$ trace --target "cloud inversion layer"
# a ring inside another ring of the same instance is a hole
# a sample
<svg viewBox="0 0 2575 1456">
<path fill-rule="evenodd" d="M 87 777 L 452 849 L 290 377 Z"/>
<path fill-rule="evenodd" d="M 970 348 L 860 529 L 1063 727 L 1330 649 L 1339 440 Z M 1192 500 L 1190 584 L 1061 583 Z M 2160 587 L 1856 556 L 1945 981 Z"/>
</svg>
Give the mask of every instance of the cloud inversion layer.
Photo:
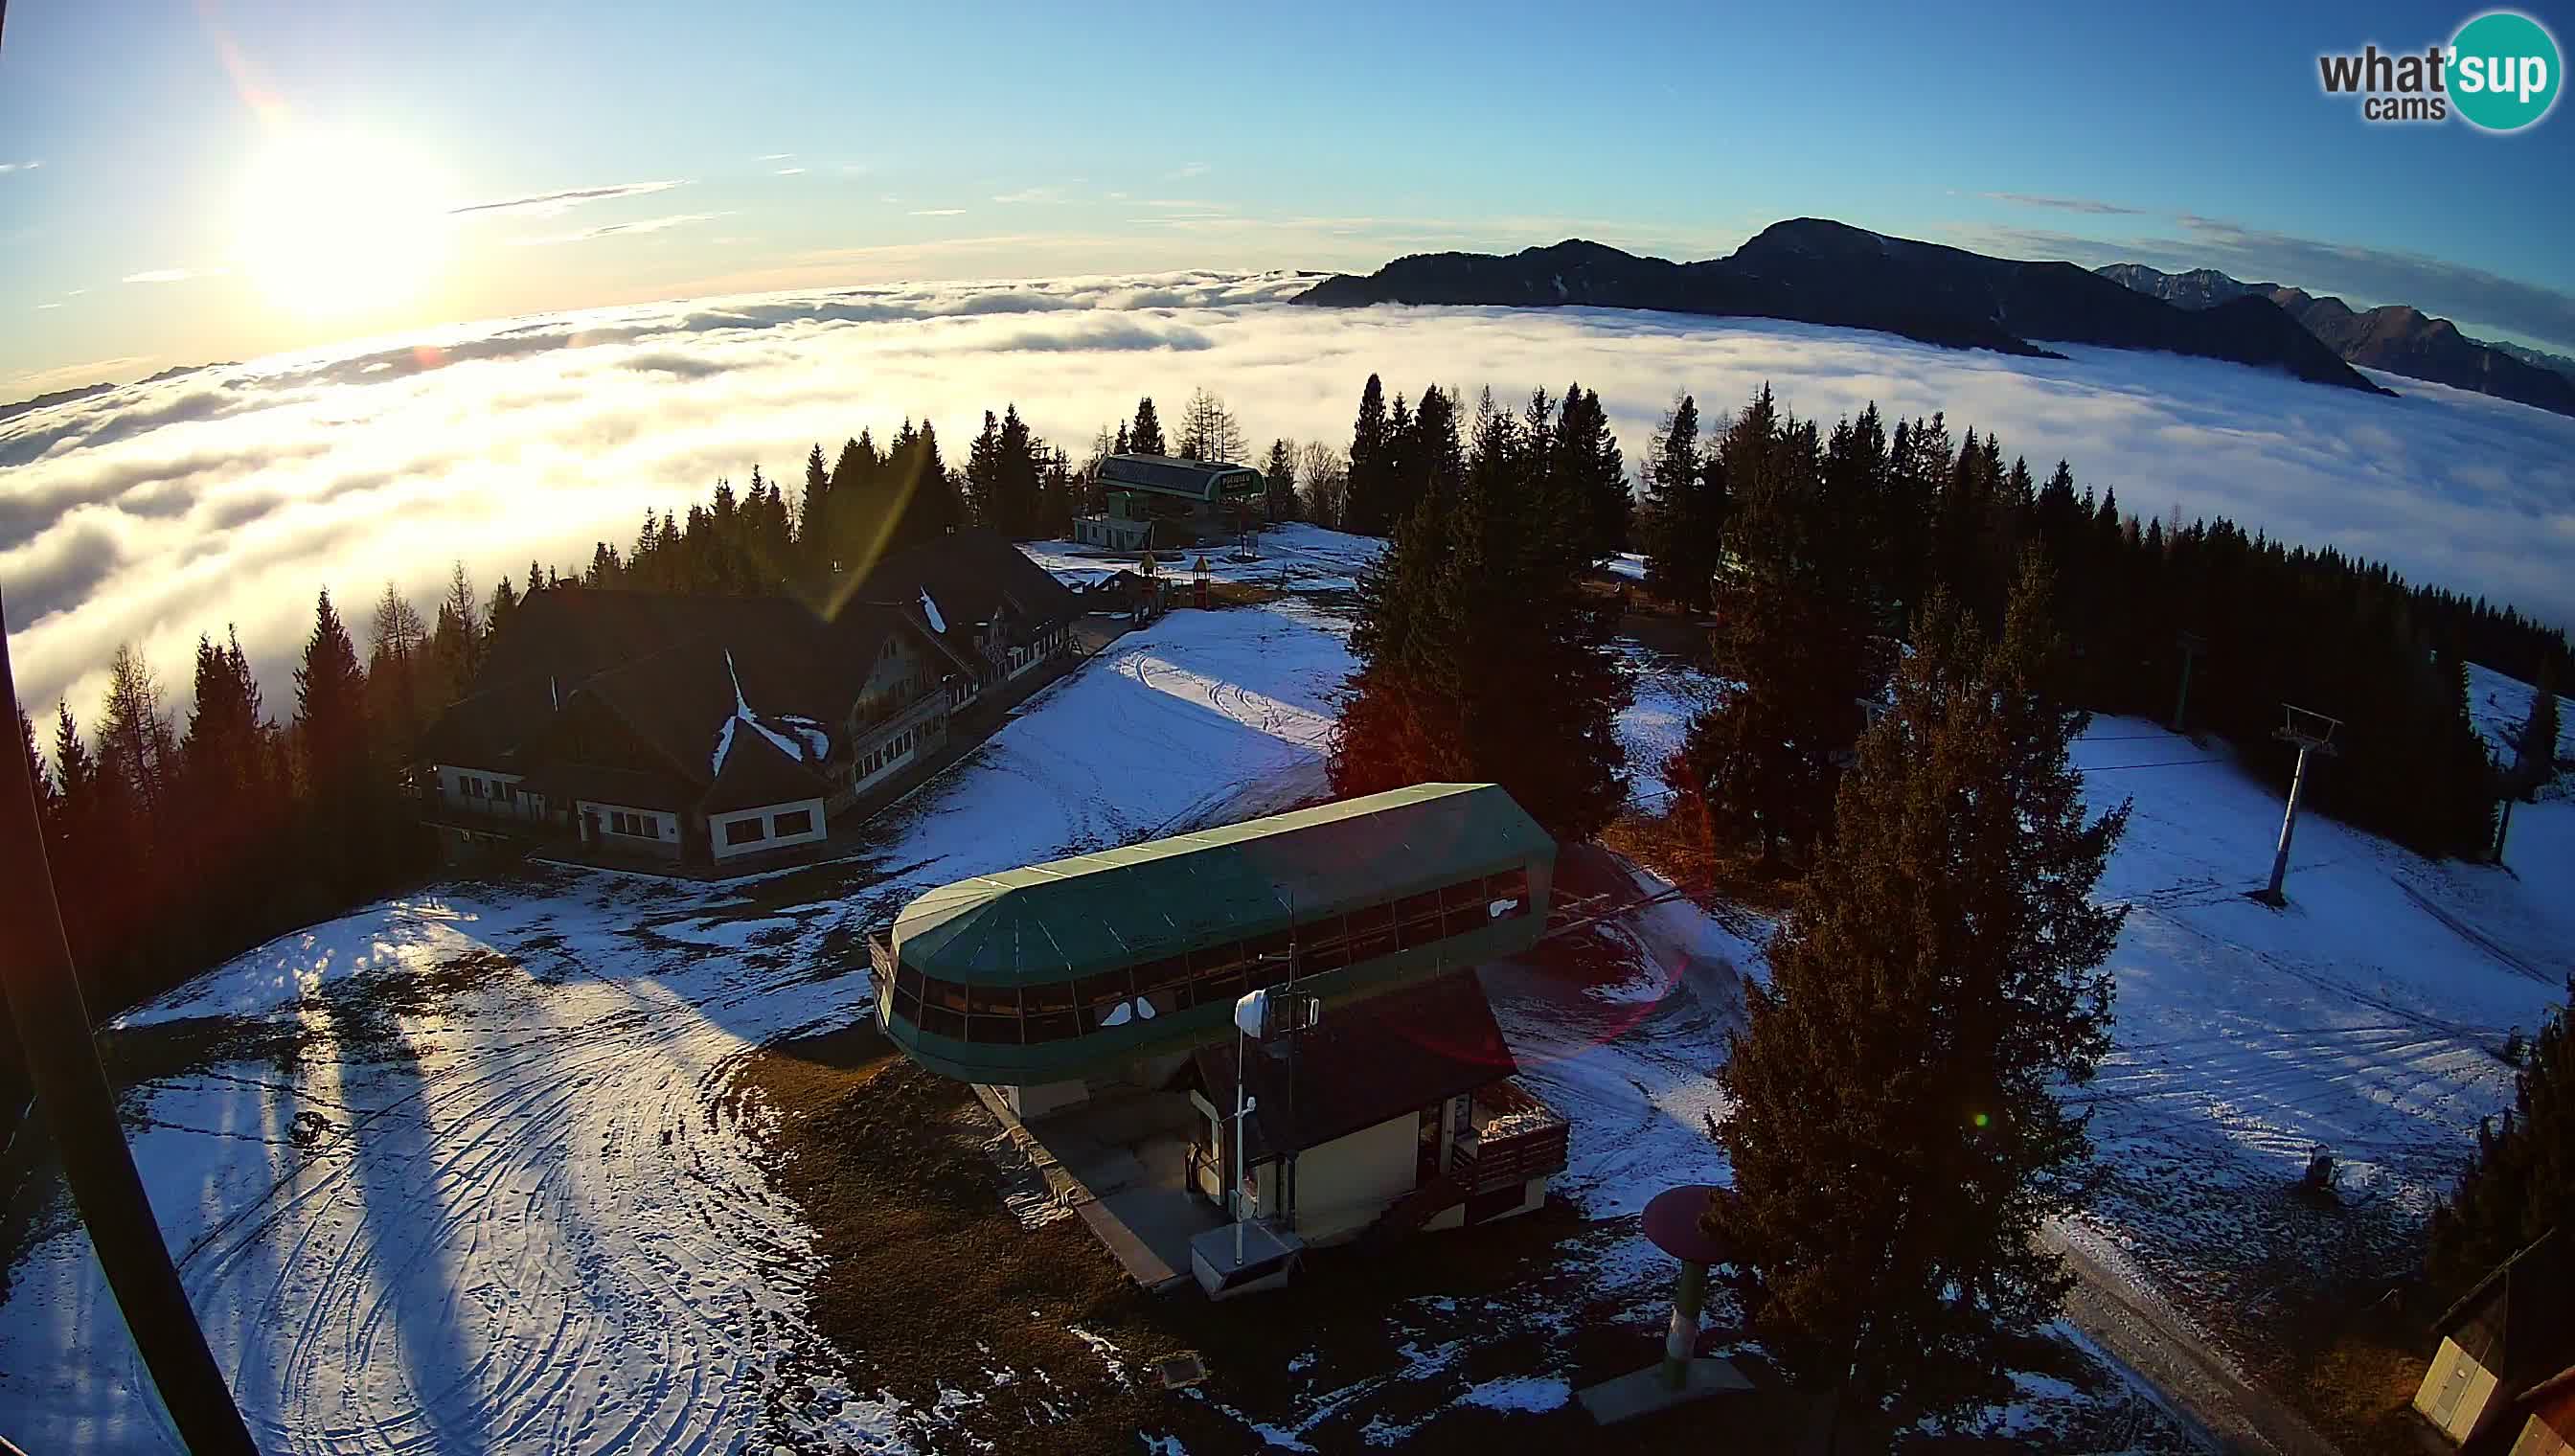
<svg viewBox="0 0 2575 1456">
<path fill-rule="evenodd" d="M 2370 398 L 2215 362 L 2072 347 L 2062 362 L 1940 350 L 1874 335 L 1782 324 L 1587 310 L 1286 308 L 1306 278 L 1183 275 L 883 288 L 706 300 L 525 318 L 181 374 L 0 421 L 0 565 L 21 688 L 32 707 L 67 691 L 86 717 L 113 645 L 136 642 L 169 682 L 181 682 L 196 636 L 237 622 L 279 712 L 291 693 L 285 670 L 325 585 L 356 623 L 388 578 L 425 603 L 459 558 L 483 587 L 537 559 L 570 567 L 602 539 L 627 548 L 647 508 L 683 510 L 720 476 L 797 478 L 807 450 L 873 428 L 881 443 L 905 416 L 936 421 L 957 464 L 984 411 L 1015 401 L 1037 431 L 1077 453 L 1149 393 L 1169 412 L 1202 384 L 1229 399 L 1262 453 L 1274 436 L 1346 444 L 1358 388 L 1371 370 L 1410 396 L 1432 381 L 1517 401 L 1533 386 L 1598 389 L 1633 467 L 1676 390 L 1722 414 L 1767 380 L 1795 412 L 1829 421 L 1874 401 L 1893 418 L 1946 410 L 1952 432 L 1991 430 L 2042 473 L 2060 457 L 2134 513 L 2223 514 L 2297 543 L 2328 544 L 2564 622 L 2575 613 L 2575 419 L 2387 376 L 2401 399 Z"/>
</svg>

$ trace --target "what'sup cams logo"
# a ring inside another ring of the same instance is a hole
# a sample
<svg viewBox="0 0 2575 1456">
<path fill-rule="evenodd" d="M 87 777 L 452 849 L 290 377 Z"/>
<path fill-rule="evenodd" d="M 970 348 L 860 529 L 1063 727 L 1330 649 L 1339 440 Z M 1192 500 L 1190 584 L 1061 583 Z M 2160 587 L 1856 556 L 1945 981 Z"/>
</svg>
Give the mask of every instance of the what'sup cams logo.
<svg viewBox="0 0 2575 1456">
<path fill-rule="evenodd" d="M 2330 97 L 2359 96 L 2362 117 L 2369 122 L 2436 123 L 2455 117 L 2488 132 L 2515 132 L 2536 124 L 2550 112 L 2562 87 L 2561 52 L 2552 34 L 2533 18 L 2514 11 L 2490 11 L 2467 21 L 2447 44 L 2433 43 L 2414 53 L 2385 53 L 2372 43 L 2356 54 L 2327 54 L 2317 57 L 2322 90 Z"/>
</svg>

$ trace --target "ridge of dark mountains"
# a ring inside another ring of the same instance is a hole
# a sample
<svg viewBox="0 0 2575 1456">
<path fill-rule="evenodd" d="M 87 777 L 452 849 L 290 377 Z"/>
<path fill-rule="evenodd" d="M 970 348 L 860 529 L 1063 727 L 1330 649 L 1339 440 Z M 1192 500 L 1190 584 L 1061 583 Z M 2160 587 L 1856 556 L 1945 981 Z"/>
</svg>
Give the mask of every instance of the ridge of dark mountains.
<svg viewBox="0 0 2575 1456">
<path fill-rule="evenodd" d="M 2102 267 L 2099 274 L 2134 290 L 2185 309 L 2200 309 L 2225 300 L 2254 297 L 2270 300 L 2346 362 L 2407 377 L 2456 387 L 2575 416 L 2575 379 L 2543 362 L 2557 357 L 2477 340 L 2461 333 L 2452 322 L 2400 304 L 2356 312 L 2338 298 L 2271 283 L 2246 283 L 2206 268 L 2173 275 L 2141 264 L 2125 263 Z"/>
<path fill-rule="evenodd" d="M 45 393 L 22 401 L 0 404 L 0 422 L 34 410 L 77 401 L 121 387 L 117 382 L 107 381 Z M 139 385 L 156 383 L 204 369 L 225 367 L 224 362 L 197 365 L 175 366 L 131 383 Z"/>
<path fill-rule="evenodd" d="M 1944 347 L 1988 349 L 2027 357 L 2058 357 L 2032 340 L 2171 352 L 2284 370 L 2301 379 L 2383 394 L 2267 300 L 2244 297 L 2198 311 L 2174 307 L 2070 263 L 2009 261 L 1936 244 L 1893 238 L 1827 220 L 1805 218 L 1774 224 L 1723 259 L 1678 264 L 1576 239 L 1507 256 L 1450 253 L 1403 256 L 1368 276 L 1334 275 L 1293 301 L 1322 307 L 1392 303 L 1531 307 L 1586 306 L 1751 317 L 1878 331 Z"/>
<path fill-rule="evenodd" d="M 46 393 L 24 400 L 0 405 L 0 422 L 34 410 L 87 398 L 118 387 L 114 383 L 101 382 Z"/>
<path fill-rule="evenodd" d="M 2575 381 L 2575 358 L 2544 351 L 2505 341 L 2485 340 L 2479 342 L 2532 366 L 2548 370 Z"/>
</svg>

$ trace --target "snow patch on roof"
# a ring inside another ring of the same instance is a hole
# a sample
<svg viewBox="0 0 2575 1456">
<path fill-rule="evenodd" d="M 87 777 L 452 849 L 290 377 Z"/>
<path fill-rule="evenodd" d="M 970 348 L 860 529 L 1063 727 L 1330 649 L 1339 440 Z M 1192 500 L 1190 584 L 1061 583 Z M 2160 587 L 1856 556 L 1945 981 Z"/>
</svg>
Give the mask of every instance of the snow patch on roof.
<svg viewBox="0 0 2575 1456">
<path fill-rule="evenodd" d="M 944 635 L 948 630 L 947 622 L 933 598 L 925 586 L 920 593 L 919 601 L 925 617 L 934 631 Z"/>
<path fill-rule="evenodd" d="M 729 755 L 735 727 L 741 720 L 737 718 L 728 718 L 720 727 L 710 761 L 710 776 L 720 774 Z"/>
<path fill-rule="evenodd" d="M 720 774 L 729 756 L 737 726 L 746 727 L 768 740 L 793 762 L 820 764 L 828 759 L 830 751 L 829 733 L 814 720 L 784 715 L 779 722 L 796 735 L 792 738 L 763 723 L 748 705 L 729 649 L 725 651 L 725 661 L 736 695 L 736 714 L 721 724 L 710 760 L 710 774 Z"/>
</svg>

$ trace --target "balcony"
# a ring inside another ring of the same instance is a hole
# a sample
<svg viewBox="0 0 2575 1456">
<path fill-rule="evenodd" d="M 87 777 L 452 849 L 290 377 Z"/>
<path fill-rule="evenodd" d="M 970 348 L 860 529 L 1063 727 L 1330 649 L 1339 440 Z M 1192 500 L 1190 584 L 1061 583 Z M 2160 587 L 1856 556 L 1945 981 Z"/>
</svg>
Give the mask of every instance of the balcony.
<svg viewBox="0 0 2575 1456">
<path fill-rule="evenodd" d="M 1473 1093 L 1469 1127 L 1458 1134 L 1452 1148 L 1446 1176 L 1468 1197 L 1524 1183 L 1530 1179 L 1562 1171 L 1567 1165 L 1569 1130 L 1568 1121 L 1533 1095 L 1507 1080 L 1485 1086 Z"/>
</svg>

